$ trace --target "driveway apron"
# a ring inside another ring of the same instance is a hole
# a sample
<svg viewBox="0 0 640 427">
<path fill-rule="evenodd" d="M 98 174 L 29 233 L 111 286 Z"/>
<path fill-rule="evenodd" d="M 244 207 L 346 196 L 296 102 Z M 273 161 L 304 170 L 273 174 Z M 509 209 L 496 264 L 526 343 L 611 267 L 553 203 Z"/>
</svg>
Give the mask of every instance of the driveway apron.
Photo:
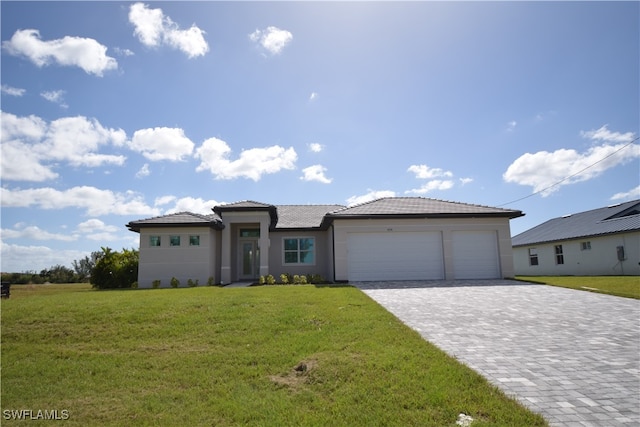
<svg viewBox="0 0 640 427">
<path fill-rule="evenodd" d="M 552 426 L 619 426 L 640 425 L 640 301 L 631 299 L 509 280 L 496 281 L 430 282 L 370 282 L 353 284 L 372 298 L 429 341 L 481 374 L 491 382 L 532 410 L 543 415 Z"/>
</svg>

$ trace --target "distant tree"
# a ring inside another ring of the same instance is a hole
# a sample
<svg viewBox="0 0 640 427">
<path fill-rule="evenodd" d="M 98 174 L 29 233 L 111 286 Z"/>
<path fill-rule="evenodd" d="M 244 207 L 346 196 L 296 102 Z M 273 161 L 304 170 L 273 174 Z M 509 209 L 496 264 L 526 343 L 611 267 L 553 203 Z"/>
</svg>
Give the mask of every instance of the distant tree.
<svg viewBox="0 0 640 427">
<path fill-rule="evenodd" d="M 82 259 L 78 260 L 74 260 L 72 264 L 76 274 L 79 281 L 83 282 L 88 280 L 90 277 L 92 269 L 94 268 L 99 257 L 102 252 L 92 252 L 91 256 L 86 256 Z"/>
<path fill-rule="evenodd" d="M 139 257 L 138 251 L 133 249 L 123 249 L 122 252 L 116 252 L 108 247 L 102 247 L 102 252 L 98 253 L 96 262 L 90 274 L 91 278 L 90 281 L 93 287 L 99 289 L 128 288 L 137 281 Z"/>
</svg>

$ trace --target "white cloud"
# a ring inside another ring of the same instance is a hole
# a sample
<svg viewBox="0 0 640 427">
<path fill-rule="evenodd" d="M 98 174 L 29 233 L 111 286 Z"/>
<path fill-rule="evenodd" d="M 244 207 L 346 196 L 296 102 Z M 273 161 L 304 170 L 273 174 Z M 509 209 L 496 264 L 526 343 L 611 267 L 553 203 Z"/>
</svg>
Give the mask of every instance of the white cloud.
<svg viewBox="0 0 640 427">
<path fill-rule="evenodd" d="M 594 141 L 598 141 L 620 143 L 624 143 L 631 142 L 635 138 L 635 134 L 632 132 L 622 133 L 609 131 L 606 124 L 600 128 L 596 130 L 586 131 L 581 131 L 581 135 L 586 138 Z"/>
<path fill-rule="evenodd" d="M 459 178 L 461 185 L 465 185 L 469 183 L 473 182 L 473 178 Z"/>
<path fill-rule="evenodd" d="M 506 129 L 507 132 L 511 132 L 514 131 L 517 125 L 517 123 L 515 120 L 511 120 L 513 121 L 508 122 Z"/>
<path fill-rule="evenodd" d="M 250 40 L 258 44 L 268 52 L 273 55 L 278 54 L 290 43 L 294 36 L 289 31 L 280 29 L 274 26 L 270 26 L 263 30 L 256 29 L 254 32 L 249 35 Z"/>
<path fill-rule="evenodd" d="M 263 148 L 254 148 L 241 151 L 238 160 L 228 160 L 232 150 L 225 141 L 215 138 L 206 139 L 196 151 L 195 157 L 202 161 L 195 171 L 209 170 L 217 179 L 231 179 L 239 177 L 249 178 L 255 181 L 260 180 L 263 174 L 273 174 L 285 169 L 294 169 L 297 155 L 293 147 L 286 149 L 277 145 Z"/>
<path fill-rule="evenodd" d="M 327 184 L 331 183 L 333 179 L 325 177 L 326 168 L 321 165 L 312 165 L 302 170 L 303 176 L 299 179 L 306 181 L 314 181 Z"/>
<path fill-rule="evenodd" d="M 316 92 L 312 92 L 310 95 L 309 100 L 310 102 L 315 101 L 318 97 L 318 93 Z"/>
<path fill-rule="evenodd" d="M 142 129 L 135 132 L 130 143 L 130 148 L 141 153 L 145 157 L 150 160 L 155 161 L 161 160 L 182 161 L 185 156 L 189 156 L 193 153 L 194 144 L 190 139 L 186 137 L 183 130 L 179 128 L 174 128 L 159 127 L 155 128 Z"/>
<path fill-rule="evenodd" d="M 87 215 L 98 216 L 111 214 L 122 215 L 159 215 L 159 209 L 148 206 L 141 195 L 131 191 L 123 193 L 117 193 L 110 190 L 104 190 L 88 186 L 79 186 L 61 191 L 50 187 L 27 189 L 23 190 L 19 189 L 13 190 L 5 188 L 0 188 L 0 200 L 3 208 L 22 207 L 34 207 L 46 210 L 72 208 L 85 209 Z"/>
<path fill-rule="evenodd" d="M 166 195 L 168 196 L 163 196 L 156 198 L 154 202 L 154 206 L 162 206 L 170 203 L 177 199 L 175 196 L 171 195 Z"/>
<path fill-rule="evenodd" d="M 26 91 L 25 89 L 20 88 L 16 88 L 3 84 L 1 86 L 1 91 L 3 94 L 7 94 L 7 95 L 20 97 L 23 96 Z"/>
<path fill-rule="evenodd" d="M 322 144 L 316 143 L 310 143 L 309 145 L 308 143 L 309 149 L 313 152 L 318 153 L 322 151 L 323 151 L 324 147 Z"/>
<path fill-rule="evenodd" d="M 166 204 L 170 202 L 175 202 L 174 206 L 163 213 L 167 214 L 186 211 L 205 215 L 209 215 L 213 213 L 212 208 L 221 203 L 214 200 L 205 200 L 201 198 L 186 197 L 178 199 L 172 196 L 168 196 L 171 197 L 171 201 L 167 201 L 160 199 L 161 203 L 156 202 L 156 204 Z"/>
<path fill-rule="evenodd" d="M 117 233 L 121 232 L 123 228 L 112 225 L 106 225 L 103 221 L 94 218 L 78 224 L 77 229 L 78 232 L 84 234 L 84 238 L 96 241 L 114 241 L 122 238 Z"/>
<path fill-rule="evenodd" d="M 135 55 L 135 54 L 132 50 L 125 48 L 123 48 L 115 47 L 114 50 L 115 53 L 122 56 L 126 56 L 126 57 Z"/>
<path fill-rule="evenodd" d="M 405 194 L 425 194 L 435 190 L 446 190 L 450 189 L 454 186 L 454 182 L 450 180 L 431 180 L 422 185 L 420 188 L 405 191 Z"/>
<path fill-rule="evenodd" d="M 40 94 L 43 98 L 50 102 L 58 104 L 63 108 L 68 108 L 68 105 L 65 103 L 64 98 L 65 90 L 56 90 L 54 91 L 45 91 Z"/>
<path fill-rule="evenodd" d="M 59 175 L 53 171 L 51 163 L 59 161 L 67 162 L 73 166 L 97 167 L 106 164 L 123 165 L 126 156 L 101 154 L 97 152 L 102 145 L 122 146 L 126 140 L 126 134 L 123 130 L 105 128 L 96 119 L 89 119 L 81 116 L 61 118 L 48 124 L 37 116 L 19 117 L 9 113 L 1 112 L 1 148 L 2 180 L 42 181 L 55 178 Z"/>
<path fill-rule="evenodd" d="M 65 265 L 71 268 L 71 262 L 88 256 L 90 252 L 71 250 L 64 250 L 54 249 L 44 246 L 27 246 L 8 244 L 1 242 L 1 251 L 2 255 L 1 262 L 1 267 L 2 271 L 20 272 L 35 271 L 37 272 L 55 265 Z"/>
<path fill-rule="evenodd" d="M 394 191 L 386 190 L 373 190 L 369 189 L 367 193 L 363 195 L 357 196 L 352 196 L 347 199 L 347 205 L 351 206 L 364 203 L 381 198 L 391 197 L 395 197 L 396 193 Z"/>
<path fill-rule="evenodd" d="M 614 194 L 611 198 L 611 200 L 629 200 L 640 197 L 640 185 L 632 189 L 627 192 L 621 192 Z"/>
<path fill-rule="evenodd" d="M 439 177 L 452 177 L 453 173 L 449 171 L 445 171 L 439 168 L 431 168 L 424 164 L 422 165 L 411 165 L 407 170 L 416 174 L 416 178 L 423 179 L 429 179 Z"/>
<path fill-rule="evenodd" d="M 148 162 L 147 164 L 146 162 L 135 175 L 136 178 L 143 178 L 149 176 L 151 173 Z"/>
<path fill-rule="evenodd" d="M 36 226 L 28 226 L 26 227 L 17 227 L 13 229 L 2 229 L 1 232 L 2 238 L 7 240 L 12 239 L 20 239 L 43 240 L 74 241 L 78 239 L 78 234 L 67 234 L 51 233 L 41 229 Z"/>
<path fill-rule="evenodd" d="M 41 41 L 39 31 L 34 29 L 16 30 L 11 40 L 2 42 L 3 48 L 10 54 L 16 56 L 24 56 L 37 66 L 42 67 L 54 63 L 64 66 L 76 66 L 82 68 L 86 73 L 102 76 L 105 71 L 117 69 L 118 65 L 115 59 L 106 55 L 107 48 L 93 39 L 67 36 L 61 39 L 46 41 Z"/>
<path fill-rule="evenodd" d="M 635 144 L 625 147 L 634 138 L 634 134 L 630 132 L 623 134 L 616 132 L 610 132 L 604 125 L 601 129 L 580 133 L 585 137 L 600 143 L 589 148 L 583 152 L 579 152 L 573 149 L 559 149 L 553 152 L 541 151 L 522 155 L 511 164 L 503 175 L 505 181 L 519 184 L 532 186 L 534 192 L 542 192 L 543 198 L 556 191 L 562 186 L 592 179 L 600 175 L 607 170 L 640 157 L 640 145 Z M 611 141 L 615 145 L 609 145 Z"/>
<path fill-rule="evenodd" d="M 129 20 L 135 27 L 134 33 L 143 44 L 147 46 L 156 47 L 162 45 L 167 45 L 176 49 L 180 50 L 190 58 L 204 55 L 208 52 L 209 48 L 208 44 L 204 38 L 205 32 L 199 28 L 195 24 L 186 30 L 181 30 L 177 24 L 172 21 L 170 17 L 164 15 L 162 9 L 152 9 L 142 3 L 135 3 L 130 7 Z"/>
</svg>

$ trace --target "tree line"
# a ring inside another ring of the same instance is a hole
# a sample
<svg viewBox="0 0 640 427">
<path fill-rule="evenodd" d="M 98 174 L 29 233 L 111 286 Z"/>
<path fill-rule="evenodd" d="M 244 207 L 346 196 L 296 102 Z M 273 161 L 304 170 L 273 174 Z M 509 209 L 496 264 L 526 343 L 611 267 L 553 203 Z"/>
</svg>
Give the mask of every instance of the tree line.
<svg viewBox="0 0 640 427">
<path fill-rule="evenodd" d="M 100 251 L 95 251 L 81 259 L 72 261 L 72 268 L 61 265 L 56 265 L 38 272 L 32 271 L 17 273 L 1 273 L 1 281 L 13 284 L 75 283 L 91 283 L 93 287 L 98 289 L 119 288 L 129 288 L 137 283 L 139 256 L 138 250 L 132 249 L 124 249 L 119 252 L 103 246 Z"/>
</svg>

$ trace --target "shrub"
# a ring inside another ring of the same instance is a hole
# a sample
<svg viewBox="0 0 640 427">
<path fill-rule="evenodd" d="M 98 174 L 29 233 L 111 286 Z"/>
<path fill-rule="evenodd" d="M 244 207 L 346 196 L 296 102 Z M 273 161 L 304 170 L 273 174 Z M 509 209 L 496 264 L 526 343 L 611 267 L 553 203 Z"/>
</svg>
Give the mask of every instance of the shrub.
<svg viewBox="0 0 640 427">
<path fill-rule="evenodd" d="M 215 285 L 215 281 L 213 276 L 210 276 L 207 281 L 207 286 L 213 286 Z"/>
<path fill-rule="evenodd" d="M 266 278 L 266 283 L 269 285 L 274 285 L 276 283 L 275 279 L 273 275 L 269 274 Z"/>
<path fill-rule="evenodd" d="M 180 284 L 180 282 L 176 277 L 172 277 L 170 281 L 170 286 L 173 288 L 178 288 Z"/>
<path fill-rule="evenodd" d="M 123 249 L 122 252 L 116 252 L 107 247 L 102 247 L 102 252 L 96 254 L 97 259 L 96 263 L 91 272 L 91 281 L 92 287 L 99 289 L 128 288 L 137 280 L 138 273 L 139 255 L 137 250 L 132 250 Z"/>
<path fill-rule="evenodd" d="M 157 279 L 152 281 L 152 285 L 153 289 L 155 289 L 159 288 L 161 284 L 161 280 Z"/>
<path fill-rule="evenodd" d="M 281 274 L 280 277 L 281 283 L 284 284 L 288 284 L 289 282 L 288 275 L 286 274 Z"/>
<path fill-rule="evenodd" d="M 191 279 L 188 279 L 187 283 L 188 287 L 197 287 L 199 283 L 199 281 L 197 278 L 195 281 Z"/>
<path fill-rule="evenodd" d="M 263 276 L 262 274 L 259 278 L 259 283 L 260 285 L 264 285 L 266 281 L 264 274 Z"/>
<path fill-rule="evenodd" d="M 138 282 L 136 281 L 132 283 L 131 288 L 136 289 L 138 288 Z"/>
</svg>

